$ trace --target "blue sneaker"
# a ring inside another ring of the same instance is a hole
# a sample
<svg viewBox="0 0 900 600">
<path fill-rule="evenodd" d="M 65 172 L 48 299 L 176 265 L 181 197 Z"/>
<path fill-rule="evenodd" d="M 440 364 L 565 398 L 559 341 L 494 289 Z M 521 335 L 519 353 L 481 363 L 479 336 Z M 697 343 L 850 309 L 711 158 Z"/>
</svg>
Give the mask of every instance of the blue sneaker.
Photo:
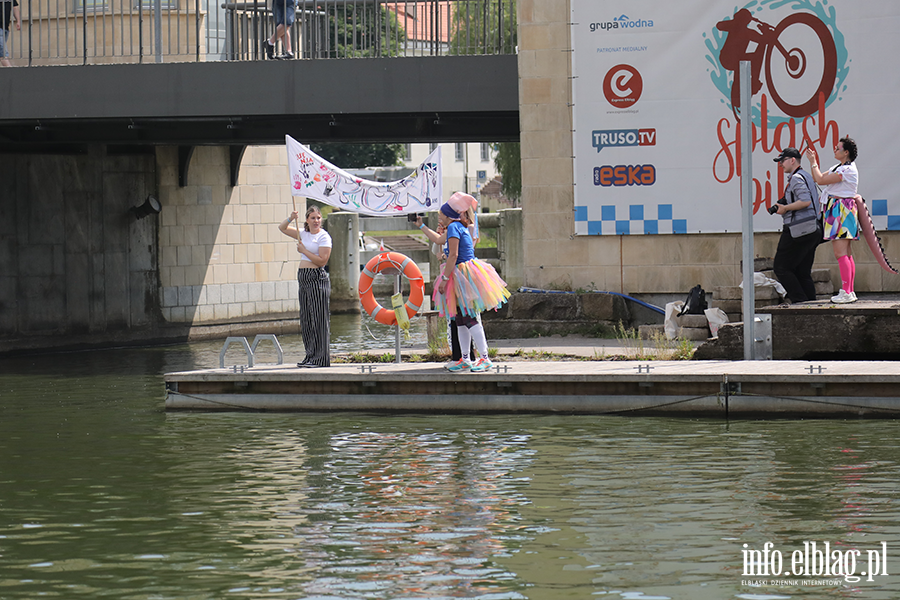
<svg viewBox="0 0 900 600">
<path fill-rule="evenodd" d="M 473 372 L 482 372 L 489 371 L 493 367 L 493 363 L 487 358 L 480 358 L 472 365 L 471 370 Z"/>
<path fill-rule="evenodd" d="M 472 369 L 472 363 L 465 359 L 460 359 L 460 360 L 452 364 L 448 367 L 448 371 L 453 372 L 460 372 L 467 371 Z"/>
</svg>

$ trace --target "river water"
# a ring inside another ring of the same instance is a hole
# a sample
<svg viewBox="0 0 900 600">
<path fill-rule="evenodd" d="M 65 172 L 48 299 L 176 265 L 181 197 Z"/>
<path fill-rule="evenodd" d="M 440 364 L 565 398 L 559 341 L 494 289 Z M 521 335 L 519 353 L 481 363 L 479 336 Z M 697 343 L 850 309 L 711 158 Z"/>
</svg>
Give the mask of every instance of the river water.
<svg viewBox="0 0 900 600">
<path fill-rule="evenodd" d="M 372 599 L 719 599 L 838 598 L 893 599 L 900 597 L 900 453 L 897 421 L 726 421 L 594 416 L 427 416 L 362 414 L 165 413 L 162 375 L 169 371 L 217 366 L 221 342 L 160 348 L 86 352 L 0 360 L 0 599 Z M 818 576 L 811 542 L 820 553 L 827 541 L 830 571 L 853 572 L 858 576 Z M 744 556 L 765 556 L 770 574 L 758 575 Z M 286 340 L 286 362 L 296 360 L 296 340 Z M 810 576 L 785 576 L 782 570 L 805 568 Z"/>
</svg>

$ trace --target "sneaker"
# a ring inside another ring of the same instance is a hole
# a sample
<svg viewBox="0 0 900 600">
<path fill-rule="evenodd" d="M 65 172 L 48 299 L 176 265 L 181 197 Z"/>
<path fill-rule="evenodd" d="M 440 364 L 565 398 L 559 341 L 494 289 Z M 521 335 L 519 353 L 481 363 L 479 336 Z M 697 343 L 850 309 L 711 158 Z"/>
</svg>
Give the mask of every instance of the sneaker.
<svg viewBox="0 0 900 600">
<path fill-rule="evenodd" d="M 474 364 L 471 368 L 471 372 L 482 372 L 489 371 L 493 366 L 493 362 L 486 358 L 479 358 Z"/>
<path fill-rule="evenodd" d="M 263 39 L 263 49 L 268 59 L 273 59 L 275 58 L 274 54 L 275 48 L 274 44 L 270 43 L 268 39 Z"/>
<path fill-rule="evenodd" d="M 842 289 L 841 289 L 838 294 L 831 298 L 831 302 L 836 304 L 851 303 L 857 300 L 855 293 L 849 293 Z"/>
<path fill-rule="evenodd" d="M 460 360 L 450 365 L 447 369 L 451 372 L 459 372 L 471 370 L 472 366 L 471 362 L 465 359 L 460 359 Z"/>
<path fill-rule="evenodd" d="M 282 60 L 289 60 L 294 58 L 294 56 L 292 52 L 288 51 L 283 53 L 276 57 L 277 59 Z"/>
</svg>

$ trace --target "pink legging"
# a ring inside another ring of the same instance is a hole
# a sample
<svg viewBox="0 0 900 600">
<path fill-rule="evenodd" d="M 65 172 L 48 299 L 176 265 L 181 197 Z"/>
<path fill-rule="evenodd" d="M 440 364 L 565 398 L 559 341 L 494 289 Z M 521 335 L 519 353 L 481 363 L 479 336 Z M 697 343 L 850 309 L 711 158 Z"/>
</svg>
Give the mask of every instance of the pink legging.
<svg viewBox="0 0 900 600">
<path fill-rule="evenodd" d="M 846 255 L 838 257 L 838 262 L 842 283 L 842 289 L 849 293 L 854 292 L 854 283 L 856 270 L 855 267 L 855 262 L 851 255 Z"/>
</svg>

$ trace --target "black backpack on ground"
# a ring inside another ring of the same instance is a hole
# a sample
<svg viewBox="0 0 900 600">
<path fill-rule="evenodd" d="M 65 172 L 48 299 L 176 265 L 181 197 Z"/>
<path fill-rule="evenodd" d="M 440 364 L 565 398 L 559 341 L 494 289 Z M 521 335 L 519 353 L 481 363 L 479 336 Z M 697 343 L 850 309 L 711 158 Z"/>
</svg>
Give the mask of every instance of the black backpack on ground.
<svg viewBox="0 0 900 600">
<path fill-rule="evenodd" d="M 699 284 L 698 284 L 689 291 L 687 298 L 681 311 L 677 316 L 682 316 L 686 314 L 704 314 L 704 312 L 708 307 L 706 299 L 706 293 Z"/>
</svg>

